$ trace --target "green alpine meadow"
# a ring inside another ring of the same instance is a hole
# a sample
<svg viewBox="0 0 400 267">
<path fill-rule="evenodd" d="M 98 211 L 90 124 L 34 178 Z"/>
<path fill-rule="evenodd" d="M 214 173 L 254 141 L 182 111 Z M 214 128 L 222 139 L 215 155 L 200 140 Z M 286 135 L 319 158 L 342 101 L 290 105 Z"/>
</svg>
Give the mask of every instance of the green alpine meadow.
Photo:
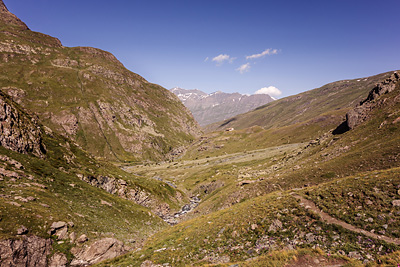
<svg viewBox="0 0 400 267">
<path fill-rule="evenodd" d="M 232 267 L 273 266 L 278 267 L 317 266 L 400 266 L 400 71 L 386 69 L 373 75 L 330 82 L 320 87 L 277 98 L 282 92 L 274 86 L 263 87 L 254 94 L 205 93 L 201 91 L 176 88 L 169 90 L 129 70 L 111 53 L 101 49 L 83 46 L 64 46 L 59 39 L 33 30 L 9 10 L 4 2 L 0 0 L 0 266 L 52 266 L 156 267 L 169 266 L 219 266 Z M 284 55 L 284 50 L 269 48 L 260 53 L 250 53 L 242 57 L 223 54 L 201 60 L 203 65 L 213 64 L 214 73 L 242 62 L 241 66 L 231 71 L 238 75 L 248 75 L 262 64 L 258 60 L 267 59 L 273 61 Z M 158 37 L 165 46 L 162 54 L 153 53 L 164 60 L 169 49 L 168 32 Z M 145 13 L 153 27 L 161 9 L 153 2 L 154 13 Z M 172 24 L 178 18 L 170 15 L 164 23 L 173 25 L 184 32 L 185 24 Z M 192 78 L 192 70 L 188 67 L 178 75 Z M 148 37 L 138 34 L 134 36 L 139 44 Z M 196 22 L 196 35 L 204 33 Z M 140 11 L 140 1 L 132 1 Z M 200 125 L 191 113 L 202 119 Z M 238 114 L 220 121 L 227 114 Z M 130 16 L 144 16 L 138 11 Z M 150 43 L 151 49 L 161 44 Z M 233 0 L 228 9 L 237 3 Z"/>
</svg>

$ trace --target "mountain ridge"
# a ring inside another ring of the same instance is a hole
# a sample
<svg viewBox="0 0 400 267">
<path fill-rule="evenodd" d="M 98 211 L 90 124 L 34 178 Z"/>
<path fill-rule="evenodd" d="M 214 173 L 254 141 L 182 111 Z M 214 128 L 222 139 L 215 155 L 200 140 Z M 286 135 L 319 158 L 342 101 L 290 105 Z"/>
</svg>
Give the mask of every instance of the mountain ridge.
<svg viewBox="0 0 400 267">
<path fill-rule="evenodd" d="M 158 85 L 149 82 L 139 75 L 128 70 L 110 53 L 96 48 L 86 47 L 64 47 L 57 38 L 34 32 L 19 26 L 22 22 L 9 12 L 4 5 L 3 13 L 8 14 L 6 19 L 0 20 L 0 64 L 3 70 L 0 76 L 1 89 L 24 108 L 36 114 L 44 125 L 70 138 L 94 155 L 118 161 L 140 161 L 165 159 L 168 152 L 189 142 L 200 133 L 200 129 L 189 112 L 174 94 Z"/>
<path fill-rule="evenodd" d="M 242 129 L 254 126 L 260 126 L 266 129 L 293 125 L 299 123 L 303 123 L 310 119 L 315 119 L 319 116 L 323 119 L 327 112 L 341 113 L 334 115 L 336 120 L 342 121 L 340 116 L 353 106 L 361 101 L 378 82 L 390 76 L 392 71 L 371 76 L 347 80 L 343 80 L 326 84 L 319 88 L 314 89 L 291 96 L 283 98 L 267 104 L 247 113 L 238 115 L 221 122 L 212 124 L 206 127 L 206 131 L 223 130 L 229 128 Z M 320 102 L 315 101 L 317 98 Z"/>
<path fill-rule="evenodd" d="M 4 22 L 4 23 L 17 26 L 21 29 L 24 30 L 29 30 L 28 26 L 23 22 L 16 16 L 10 12 L 4 3 L 3 0 L 0 0 L 0 21 Z"/>
<path fill-rule="evenodd" d="M 245 95 L 238 93 L 226 93 L 219 91 L 209 94 L 197 89 L 188 90 L 177 87 L 170 89 L 170 91 L 177 95 L 182 102 L 192 113 L 194 117 L 202 127 L 209 124 L 229 118 L 238 114 L 244 113 L 275 100 L 272 97 L 266 94 Z"/>
</svg>

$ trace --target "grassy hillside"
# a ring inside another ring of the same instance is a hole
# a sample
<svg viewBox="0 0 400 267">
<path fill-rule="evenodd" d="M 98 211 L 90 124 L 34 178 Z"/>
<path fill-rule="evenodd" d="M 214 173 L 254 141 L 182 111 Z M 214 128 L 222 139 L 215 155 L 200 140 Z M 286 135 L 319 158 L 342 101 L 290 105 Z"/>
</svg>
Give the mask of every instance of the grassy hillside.
<svg viewBox="0 0 400 267">
<path fill-rule="evenodd" d="M 30 236 L 44 238 L 52 247 L 51 253 L 41 253 L 48 264 L 59 251 L 68 263 L 84 260 L 93 263 L 115 247 L 117 243 L 96 243 L 105 238 L 121 240 L 126 247 L 101 259 L 112 258 L 129 250 L 129 254 L 98 264 L 104 266 L 394 266 L 400 261 L 400 134 L 400 82 L 392 80 L 395 89 L 372 100 L 364 111 L 363 120 L 344 134 L 333 135 L 331 131 L 343 121 L 345 113 L 365 98 L 376 83 L 388 77 L 392 72 L 360 79 L 335 82 L 314 90 L 279 100 L 210 128 L 223 130 L 231 126 L 237 130 L 208 133 L 191 143 L 198 131 L 197 124 L 176 97 L 166 90 L 129 71 L 111 54 L 97 49 L 84 47 L 65 48 L 57 39 L 31 31 L 15 17 L 8 14 L 8 19 L 0 19 L 0 250 L 0 265 L 5 264 L 5 258 L 28 258 L 16 244 L 20 241 L 32 249 L 38 244 L 28 244 Z M 178 158 L 166 161 L 169 152 L 185 151 Z M 0 15 L 7 11 L 0 0 Z M 55 225 L 63 225 L 58 233 Z M 118 166 L 109 162 L 119 161 Z"/>
<path fill-rule="evenodd" d="M 202 158 L 240 152 L 253 150 L 282 145 L 306 142 L 319 138 L 328 131 L 337 127 L 338 123 L 343 120 L 344 110 L 337 110 L 321 114 L 315 118 L 302 122 L 286 126 L 266 129 L 258 125 L 243 129 L 231 131 L 216 131 L 211 133 L 207 133 L 187 147 L 187 151 L 182 155 L 182 159 L 187 160 L 198 158 Z"/>
<path fill-rule="evenodd" d="M 182 192 L 159 180 L 150 180 L 127 173 L 107 162 L 97 160 L 68 139 L 35 122 L 29 114 L 5 95 L 1 93 L 0 98 L 8 113 L 4 114 L 3 108 L 0 112 L 2 125 L 0 133 L 5 134 L 16 132 L 18 135 L 10 135 L 9 139 L 16 138 L 17 142 L 11 144 L 8 149 L 0 145 L 0 241 L 22 239 L 26 236 L 34 236 L 53 240 L 53 254 L 59 251 L 72 260 L 72 250 L 80 246 L 74 240 L 82 235 L 87 235 L 89 245 L 99 239 L 112 237 L 124 242 L 127 248 L 132 249 L 140 246 L 147 237 L 168 226 L 160 217 L 178 210 L 184 203 L 189 201 Z M 42 149 L 38 155 L 30 150 L 29 139 L 19 139 L 17 128 L 38 129 L 36 142 L 40 142 Z M 60 241 L 50 233 L 51 225 L 59 221 L 68 223 L 68 235 Z M 11 117 L 20 123 L 4 124 L 3 117 Z M 4 259 L 5 255 L 2 255 L 1 265 Z"/>
<path fill-rule="evenodd" d="M 186 216 L 187 220 L 150 238 L 142 250 L 103 264 L 105 266 L 138 265 L 142 263 L 169 264 L 174 266 L 203 265 L 230 266 L 235 263 L 241 266 L 276 266 L 294 266 L 298 263 L 316 259 L 332 265 L 334 262 L 351 266 L 377 265 L 390 266 L 399 259 L 398 251 L 400 242 L 398 230 L 399 200 L 400 137 L 398 133 L 400 83 L 395 90 L 378 98 L 368 120 L 354 129 L 343 134 L 334 136 L 328 131 L 317 139 L 304 143 L 294 143 L 251 150 L 257 147 L 249 141 L 264 129 L 255 127 L 233 132 L 214 133 L 200 141 L 203 146 L 218 144 L 223 140 L 225 145 L 205 151 L 225 151 L 212 154 L 200 149 L 197 159 L 195 150 L 190 150 L 191 156 L 176 162 L 136 167 L 129 169 L 149 177 L 159 176 L 175 184 L 185 193 L 199 196 L 202 200 L 198 207 Z M 325 215 L 319 214 L 308 207 L 296 195 L 313 202 Z M 300 136 L 305 133 L 299 130 L 295 133 Z M 240 142 L 241 137 L 250 143 Z M 275 129 L 281 131 L 289 126 Z M 271 141 L 279 142 L 272 136 Z M 333 219 L 327 221 L 326 215 Z"/>
<path fill-rule="evenodd" d="M 0 22 L 0 88 L 25 108 L 37 114 L 45 125 L 76 142 L 82 147 L 94 155 L 114 160 L 122 161 L 126 160 L 135 161 L 164 159 L 165 155 L 174 148 L 189 143 L 199 131 L 196 123 L 188 110 L 184 107 L 176 96 L 160 86 L 148 82 L 140 76 L 127 70 L 112 54 L 95 48 L 81 47 L 71 48 L 63 47 L 57 39 Z"/>
<path fill-rule="evenodd" d="M 269 103 L 250 112 L 236 116 L 223 122 L 213 124 L 206 127 L 207 131 L 222 130 L 229 128 L 242 129 L 258 125 L 266 129 L 275 128 L 302 123 L 312 119 L 324 122 L 326 119 L 326 114 L 335 116 L 339 122 L 347 110 L 357 104 L 367 96 L 369 91 L 379 82 L 390 76 L 394 72 L 389 72 L 373 76 L 350 80 L 346 80 L 330 83 L 319 88 L 295 95 L 291 96 Z M 340 110 L 342 112 L 334 112 Z"/>
<path fill-rule="evenodd" d="M 102 266 L 126 266 L 130 264 L 137 265 L 147 260 L 160 264 L 168 263 L 174 266 L 184 266 L 190 264 L 201 266 L 213 263 L 219 266 L 229 266 L 234 263 L 245 261 L 251 266 L 259 266 L 251 262 L 261 261 L 267 266 L 282 266 L 286 263 L 293 262 L 302 254 L 313 254 L 303 249 L 315 249 L 328 260 L 336 260 L 342 256 L 348 256 L 356 258 L 360 261 L 378 259 L 399 249 L 397 245 L 361 235 L 338 225 L 325 223 L 319 215 L 300 203 L 290 192 L 284 191 L 270 194 L 243 202 L 232 207 L 215 213 L 182 223 L 172 228 L 163 231 L 149 240 L 142 251 L 122 257 L 104 264 Z M 382 210 L 371 215 L 363 214 L 359 217 L 351 214 L 345 215 L 349 222 L 356 225 L 355 220 L 359 220 L 373 216 L 375 228 L 384 229 L 387 222 L 391 221 L 389 229 L 396 232 L 399 208 L 393 208 L 391 201 L 399 198 L 392 194 L 390 184 L 399 184 L 399 168 L 388 171 L 365 173 L 358 177 L 351 177 L 336 180 L 332 183 L 322 184 L 316 188 L 310 188 L 295 192 L 298 194 L 318 196 L 312 198 L 317 204 L 328 203 L 337 207 L 337 199 L 328 197 L 336 192 L 341 193 L 349 197 L 348 192 L 353 192 L 356 199 L 363 200 L 357 197 L 360 188 L 357 184 L 361 181 L 369 186 L 363 187 L 363 191 L 373 194 L 375 186 L 382 190 L 379 204 Z M 339 214 L 343 209 L 351 211 L 351 206 L 347 207 L 347 199 L 342 199 Z M 353 203 L 361 206 L 356 212 L 367 213 L 365 203 Z M 342 263 L 350 261 L 344 257 Z M 332 193 L 332 185 L 336 188 Z M 379 216 L 386 219 L 380 221 Z M 368 224 L 363 226 L 369 228 Z"/>
</svg>

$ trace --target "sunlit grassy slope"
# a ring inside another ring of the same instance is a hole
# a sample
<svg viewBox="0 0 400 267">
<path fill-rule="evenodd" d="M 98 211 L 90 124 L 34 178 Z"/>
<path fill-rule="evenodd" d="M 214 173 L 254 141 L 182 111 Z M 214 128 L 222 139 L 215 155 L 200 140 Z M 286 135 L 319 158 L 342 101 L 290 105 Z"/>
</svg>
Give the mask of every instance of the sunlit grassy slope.
<svg viewBox="0 0 400 267">
<path fill-rule="evenodd" d="M 0 22 L 0 89 L 11 96 L 25 108 L 37 114 L 45 125 L 61 134 L 74 140 L 82 147 L 94 155 L 117 161 L 139 161 L 164 159 L 166 154 L 174 148 L 189 143 L 198 132 L 198 127 L 192 116 L 175 95 L 160 86 L 150 83 L 140 76 L 127 70 L 112 54 L 95 48 L 83 47 L 68 48 L 61 45 L 57 39 L 43 34 L 21 29 Z"/>
<path fill-rule="evenodd" d="M 109 266 L 126 266 L 130 264 L 138 264 L 146 260 L 162 264 L 167 262 L 176 266 L 191 264 L 198 266 L 213 262 L 225 263 L 221 266 L 229 266 L 229 263 L 239 262 L 262 255 L 265 263 L 274 261 L 273 252 L 285 254 L 284 250 L 297 250 L 303 248 L 319 248 L 327 255 L 335 254 L 346 255 L 355 251 L 365 258 L 370 257 L 375 259 L 399 249 L 396 245 L 369 238 L 345 229 L 337 225 L 331 225 L 322 222 L 317 214 L 298 204 L 297 200 L 286 191 L 273 193 L 260 197 L 251 199 L 227 209 L 223 210 L 182 223 L 172 228 L 163 231 L 149 240 L 142 251 L 109 262 Z M 309 188 L 294 192 L 307 196 L 311 194 L 319 196 L 314 201 L 325 206 L 331 205 L 329 210 L 333 213 L 337 212 L 341 213 L 345 210 L 351 211 L 346 198 L 339 200 L 331 195 L 337 192 L 349 198 L 348 192 L 352 192 L 354 199 L 360 201 L 354 205 L 364 207 L 368 198 L 361 198 L 359 193 L 374 194 L 374 188 L 379 188 L 381 194 L 374 197 L 375 205 L 379 205 L 380 209 L 369 211 L 359 207 L 357 212 L 362 212 L 361 216 L 347 214 L 348 222 L 356 225 L 359 221 L 370 217 L 374 219 L 374 223 L 363 224 L 364 228 L 374 227 L 383 230 L 388 224 L 387 231 L 398 231 L 397 225 L 400 208 L 393 208 L 392 202 L 396 197 L 392 188 L 400 183 L 399 168 L 387 171 L 369 172 L 342 179 L 337 179 L 330 183 L 322 184 L 316 188 Z M 293 257 L 282 257 L 283 261 L 275 266 L 282 266 Z M 359 187 L 360 181 L 365 186 Z M 291 252 L 296 255 L 295 251 Z"/>
<path fill-rule="evenodd" d="M 296 267 L 296 260 L 301 261 L 305 249 L 318 248 L 327 261 L 333 254 L 343 264 L 348 261 L 349 266 L 374 266 L 378 263 L 390 265 L 398 259 L 398 245 L 369 237 L 343 228 L 337 225 L 324 223 L 319 216 L 300 204 L 290 193 L 298 194 L 313 201 L 318 207 L 340 220 L 364 230 L 394 238 L 399 238 L 398 227 L 400 208 L 393 201 L 399 200 L 400 135 L 398 127 L 400 104 L 399 100 L 400 88 L 399 83 L 394 91 L 377 99 L 378 105 L 371 112 L 369 120 L 345 134 L 333 136 L 330 132 L 321 133 L 317 139 L 302 143 L 294 143 L 259 149 L 253 144 L 243 145 L 240 152 L 240 140 L 263 130 L 255 127 L 238 131 L 211 134 L 201 142 L 217 144 L 226 137 L 224 146 L 212 149 L 226 151 L 209 155 L 199 150 L 199 157 L 192 149 L 192 155 L 179 161 L 157 165 L 142 166 L 132 170 L 151 176 L 158 175 L 174 183 L 182 190 L 201 197 L 202 201 L 196 211 L 188 215 L 187 220 L 152 237 L 142 250 L 102 264 L 108 266 L 135 266 L 145 261 L 176 266 L 218 264 L 222 266 L 230 266 L 235 263 L 245 266 L 261 266 L 260 261 L 269 266 L 283 266 L 289 263 Z M 352 257 L 350 261 L 340 256 Z M 303 132 L 299 130 L 296 134 L 301 136 Z M 230 137 L 238 140 L 230 142 Z M 308 251 L 309 256 L 316 252 Z"/>
<path fill-rule="evenodd" d="M 332 120 L 332 116 L 335 116 L 336 120 L 341 120 L 341 116 L 345 114 L 348 109 L 353 107 L 366 97 L 371 89 L 379 82 L 390 76 L 394 72 L 389 72 L 373 76 L 350 80 L 344 80 L 331 83 L 316 89 L 285 98 L 269 103 L 250 112 L 236 116 L 223 122 L 212 124 L 206 127 L 207 131 L 216 130 L 221 130 L 229 128 L 242 129 L 248 128 L 257 125 L 267 129 L 299 124 L 311 120 L 315 122 L 321 122 L 323 126 L 327 121 Z M 334 112 L 340 110 L 342 112 Z"/>
</svg>

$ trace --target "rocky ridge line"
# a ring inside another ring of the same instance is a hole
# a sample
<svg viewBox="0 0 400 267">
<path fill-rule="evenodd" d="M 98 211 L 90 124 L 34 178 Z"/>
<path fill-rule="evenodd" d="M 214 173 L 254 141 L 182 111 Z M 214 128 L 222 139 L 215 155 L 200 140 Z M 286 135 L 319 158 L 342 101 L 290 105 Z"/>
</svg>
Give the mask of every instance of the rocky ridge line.
<svg viewBox="0 0 400 267">
<path fill-rule="evenodd" d="M 13 14 L 8 10 L 3 1 L 4 0 L 0 0 L 0 21 L 5 22 L 3 23 L 14 25 L 19 27 L 23 30 L 29 30 L 29 29 L 25 23 L 21 21 L 18 17 Z"/>
<path fill-rule="evenodd" d="M 220 91 L 209 94 L 196 89 L 192 90 L 188 90 L 177 87 L 169 90 L 179 97 L 182 102 L 191 112 L 200 125 L 203 126 L 230 118 L 239 114 L 247 112 L 273 101 L 274 99 L 270 96 L 266 94 L 245 95 L 238 93 L 225 93 Z"/>
<path fill-rule="evenodd" d="M 365 100 L 361 101 L 359 105 L 353 109 L 349 111 L 346 115 L 346 120 L 333 131 L 333 134 L 340 134 L 348 131 L 349 130 L 353 129 L 365 121 L 369 119 L 370 113 L 375 107 L 379 106 L 378 98 L 383 95 L 394 91 L 397 85 L 400 80 L 400 75 L 398 72 L 394 72 L 390 77 L 379 83 L 370 91 L 368 96 Z"/>
</svg>

